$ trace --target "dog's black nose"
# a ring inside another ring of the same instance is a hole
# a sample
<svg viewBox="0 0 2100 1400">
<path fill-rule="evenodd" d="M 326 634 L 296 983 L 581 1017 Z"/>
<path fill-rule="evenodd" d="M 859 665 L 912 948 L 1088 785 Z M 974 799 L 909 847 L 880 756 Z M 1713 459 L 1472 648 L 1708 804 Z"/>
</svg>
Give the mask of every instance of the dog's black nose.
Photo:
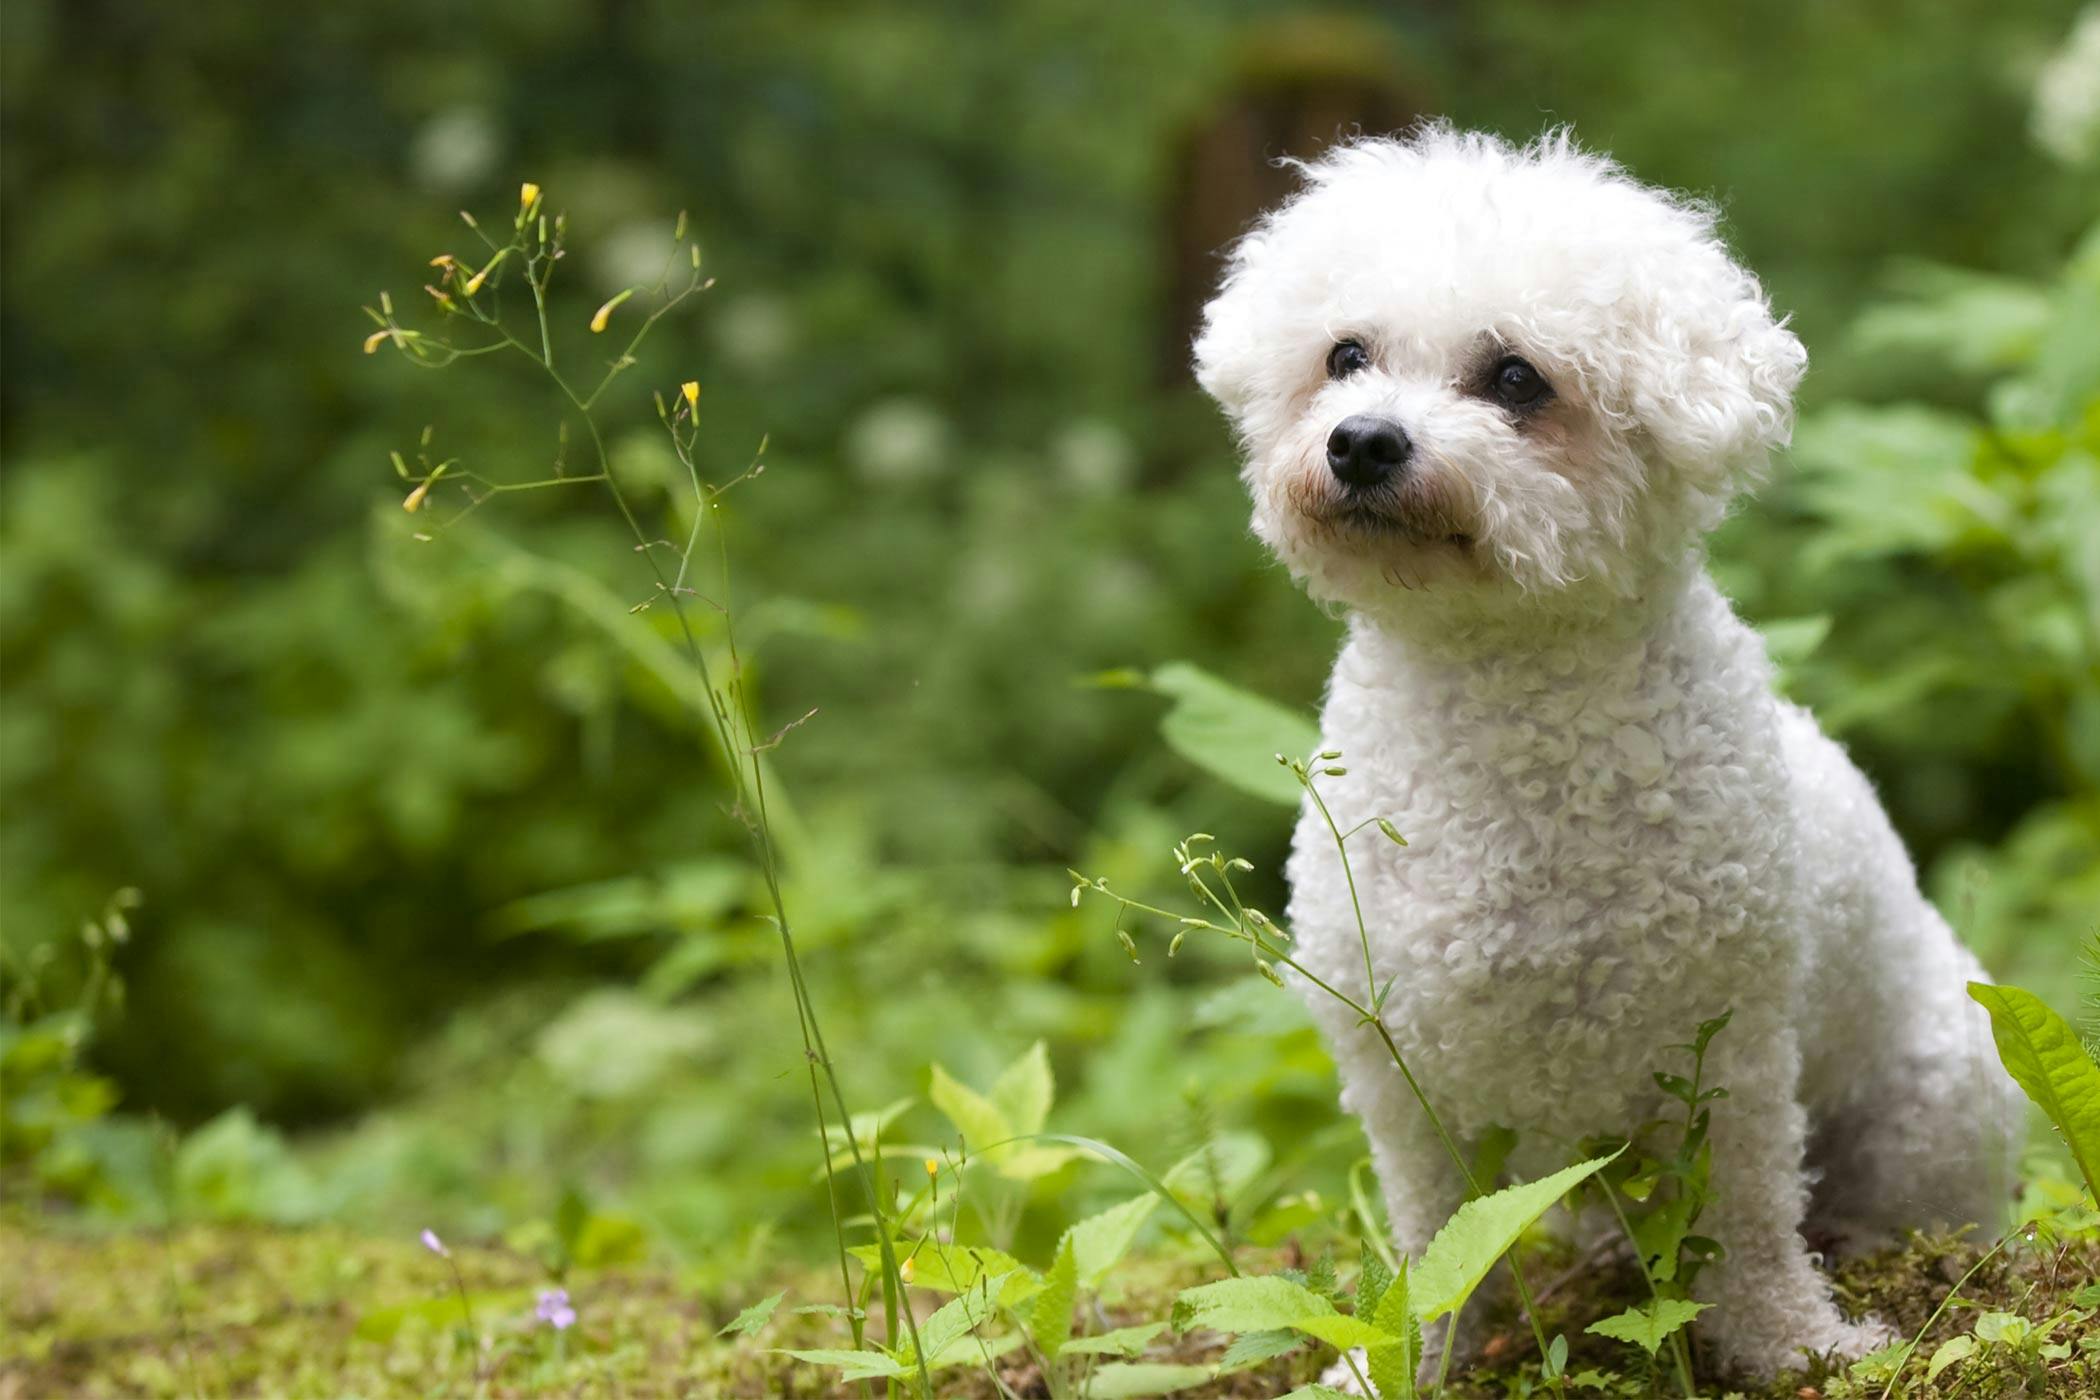
<svg viewBox="0 0 2100 1400">
<path fill-rule="evenodd" d="M 1347 487 L 1368 489 L 1401 472 L 1412 453 L 1412 442 L 1396 422 L 1368 414 L 1358 414 L 1345 419 L 1333 429 L 1327 442 L 1327 461 L 1333 475 Z"/>
</svg>

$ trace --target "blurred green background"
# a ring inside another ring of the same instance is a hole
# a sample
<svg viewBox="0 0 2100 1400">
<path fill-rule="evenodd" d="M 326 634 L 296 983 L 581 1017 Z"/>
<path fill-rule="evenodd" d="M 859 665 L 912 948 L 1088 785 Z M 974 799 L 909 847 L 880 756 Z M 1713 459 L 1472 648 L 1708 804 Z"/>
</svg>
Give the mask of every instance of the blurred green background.
<svg viewBox="0 0 2100 1400">
<path fill-rule="evenodd" d="M 1270 899 L 1289 814 L 1214 781 L 1159 742 L 1159 699 L 1081 680 L 1182 659 L 1302 708 L 1315 701 L 1337 633 L 1250 541 L 1227 434 L 1187 378 L 1185 341 L 1222 244 L 1289 181 L 1269 160 L 1429 113 L 1522 138 L 1561 120 L 1650 180 L 1707 193 L 1813 354 L 1796 457 L 1716 542 L 1717 570 L 1748 616 L 1767 625 L 1789 681 L 1873 774 L 1940 904 L 2000 975 L 2074 1003 L 2077 940 L 2100 922 L 2100 346 L 2099 20 L 2077 54 L 2065 0 L 1687 6 L 1506 0 L 1376 7 L 1086 0 L 924 5 L 583 3 L 149 6 L 14 0 L 2 11 L 0 657 L 10 1180 L 121 1219 L 175 1214 L 511 1230 L 577 1201 L 688 1260 L 734 1260 L 827 1231 L 791 999 L 714 771 L 633 636 L 669 619 L 604 623 L 561 601 L 564 568 L 636 601 L 647 574 L 604 511 L 537 498 L 418 544 L 386 456 L 435 423 L 439 448 L 496 477 L 544 475 L 560 419 L 530 368 L 481 361 L 438 376 L 358 348 L 379 289 L 417 318 L 431 255 L 467 244 L 456 209 L 507 219 L 523 179 L 568 213 L 575 251 L 556 285 L 557 336 L 580 365 L 603 360 L 583 326 L 606 295 L 650 273 L 686 209 L 719 285 L 665 325 L 606 407 L 616 462 L 651 505 L 665 465 L 646 391 L 698 378 L 710 469 L 731 476 L 769 434 L 768 470 L 727 513 L 746 647 L 773 723 L 818 709 L 775 756 L 795 820 L 785 853 L 814 990 L 860 1109 L 923 1095 L 930 1061 L 978 1084 L 1040 1037 L 1060 1077 L 1054 1125 L 1120 1142 L 1158 1165 L 1222 1130 L 1261 1133 L 1272 1187 L 1330 1186 L 1359 1151 L 1311 1033 L 1232 956 L 1197 948 L 1132 967 L 1096 911 L 1067 908 L 1067 865 L 1145 887 L 1195 827 L 1256 860 Z M 123 1004 L 63 1022 L 97 963 L 77 932 L 125 887 L 142 892 L 115 957 Z M 1079 1166 L 1038 1185 L 1043 1211 L 1072 1190 Z M 945 1131 L 921 1105 L 904 1136 Z"/>
</svg>

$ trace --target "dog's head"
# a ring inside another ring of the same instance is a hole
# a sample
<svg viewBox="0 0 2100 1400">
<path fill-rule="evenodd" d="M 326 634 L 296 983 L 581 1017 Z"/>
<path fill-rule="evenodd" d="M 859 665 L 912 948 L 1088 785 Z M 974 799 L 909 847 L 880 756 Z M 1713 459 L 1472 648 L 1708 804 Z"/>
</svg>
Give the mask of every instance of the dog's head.
<svg viewBox="0 0 2100 1400">
<path fill-rule="evenodd" d="M 1710 210 L 1642 185 L 1557 132 L 1524 149 L 1435 126 L 1404 140 L 1359 141 L 1301 169 L 1306 185 L 1239 243 L 1195 345 L 1198 379 L 1229 414 L 1242 439 L 1256 531 L 1318 598 L 1377 614 L 1405 607 L 1412 588 L 1519 606 L 1546 593 L 1637 591 L 1652 566 L 1680 559 L 1791 432 L 1791 395 L 1805 367 L 1805 351 L 1718 240 Z"/>
</svg>

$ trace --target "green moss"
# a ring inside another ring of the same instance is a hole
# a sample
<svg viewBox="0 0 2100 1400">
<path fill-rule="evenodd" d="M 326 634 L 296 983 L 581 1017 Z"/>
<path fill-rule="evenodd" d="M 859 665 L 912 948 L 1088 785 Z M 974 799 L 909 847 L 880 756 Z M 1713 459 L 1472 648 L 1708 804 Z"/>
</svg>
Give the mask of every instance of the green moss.
<svg viewBox="0 0 2100 1400">
<path fill-rule="evenodd" d="M 713 1296 L 656 1267 L 595 1271 L 568 1278 L 580 1321 L 563 1337 L 534 1318 L 535 1291 L 552 1283 L 535 1263 L 505 1250 L 459 1246 L 453 1252 L 483 1346 L 474 1349 L 450 1266 L 411 1241 L 371 1240 L 336 1229 L 292 1231 L 221 1227 L 96 1236 L 16 1223 L 0 1226 L 6 1281 L 0 1299 L 0 1395 L 137 1396 L 407 1397 L 433 1394 L 817 1397 L 841 1394 L 824 1371 L 783 1361 L 775 1349 L 849 1346 L 846 1325 L 833 1314 L 792 1309 L 835 1300 L 836 1276 L 803 1273 L 773 1281 L 789 1295 L 759 1336 L 717 1339 L 716 1331 L 756 1296 Z M 1993 1309 L 2040 1320 L 2063 1310 L 2100 1272 L 2100 1247 L 2090 1242 L 2052 1246 L 2024 1243 L 1987 1263 L 1960 1291 L 1970 1305 L 1950 1308 L 1925 1336 L 1925 1354 Z M 1570 1337 L 1572 1373 L 1595 1368 L 1610 1387 L 1572 1395 L 1673 1393 L 1623 1347 L 1583 1333 L 1586 1324 L 1633 1301 L 1638 1280 L 1626 1269 L 1575 1270 L 1542 1258 L 1537 1273 L 1547 1331 Z M 1963 1240 L 1922 1240 L 1910 1248 L 1845 1264 L 1835 1278 L 1840 1299 L 1915 1335 L 1982 1251 Z M 1131 1260 L 1081 1322 L 1088 1332 L 1166 1317 L 1176 1291 L 1202 1278 L 1201 1264 L 1151 1254 Z M 1964 1395 L 2090 1396 L 2100 1369 L 2062 1328 L 2073 1354 L 2032 1372 L 1981 1356 L 1962 1371 Z M 1453 1382 L 1453 1397 L 1519 1396 L 1536 1390 L 1537 1362 L 1528 1331 L 1508 1319 L 1491 1334 L 1485 1362 Z M 1305 1350 L 1180 1393 L 1204 1399 L 1280 1395 L 1316 1372 L 1320 1358 Z M 1816 1394 L 1834 1400 L 1880 1394 L 1881 1387 L 1819 1365 L 1750 1394 L 1761 1400 Z M 1223 1353 L 1221 1338 L 1164 1334 L 1145 1361 L 1215 1364 Z M 945 1372 L 941 1394 L 974 1397 L 997 1393 L 982 1370 Z M 1026 1397 L 1041 1383 L 1021 1352 L 999 1362 L 1002 1382 Z M 1924 1386 L 1914 1366 L 1896 1393 L 1926 1399 L 1950 1392 Z M 1251 1267 L 1276 1267 L 1288 1254 L 1244 1261 Z"/>
</svg>

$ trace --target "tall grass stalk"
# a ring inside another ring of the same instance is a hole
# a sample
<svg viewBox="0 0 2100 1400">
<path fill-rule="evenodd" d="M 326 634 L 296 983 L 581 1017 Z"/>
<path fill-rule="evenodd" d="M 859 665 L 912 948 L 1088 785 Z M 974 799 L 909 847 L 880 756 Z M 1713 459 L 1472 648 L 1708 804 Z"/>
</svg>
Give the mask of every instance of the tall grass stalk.
<svg viewBox="0 0 2100 1400">
<path fill-rule="evenodd" d="M 794 1000 L 826 1164 L 827 1195 L 848 1317 L 856 1348 L 864 1342 L 865 1311 L 855 1306 L 843 1208 L 837 1194 L 828 1123 L 836 1118 L 872 1216 L 879 1253 L 887 1335 L 895 1339 L 900 1323 L 919 1353 L 917 1325 L 906 1299 L 877 1168 L 862 1151 L 798 951 L 784 896 L 764 764 L 755 717 L 727 595 L 726 543 L 722 599 L 715 601 L 729 657 L 726 689 L 718 680 L 693 626 L 687 602 L 698 595 L 688 582 L 705 521 L 718 512 L 721 495 L 763 471 L 762 454 L 742 474 L 717 487 L 704 482 L 696 459 L 698 385 L 688 382 L 670 403 L 658 394 L 656 409 L 688 478 L 694 518 L 682 547 L 649 535 L 612 469 L 595 409 L 662 317 L 713 284 L 701 276 L 699 247 L 686 239 L 686 218 L 681 214 L 662 273 L 649 291 L 660 298 L 589 393 L 581 395 L 557 365 L 547 291 L 556 264 L 564 254 L 565 217 L 548 218 L 538 186 L 526 185 L 508 242 L 498 245 L 469 214 L 461 216 L 490 254 L 478 270 L 447 255 L 440 257 L 441 285 L 426 289 L 448 317 L 462 318 L 494 337 L 481 344 L 457 346 L 398 325 L 389 297 L 369 313 L 381 328 L 365 342 L 369 352 L 388 342 L 418 367 L 441 368 L 461 358 L 511 350 L 534 364 L 547 376 L 589 437 L 594 471 L 535 480 L 502 484 L 422 458 L 420 476 L 395 457 L 396 469 L 414 485 L 405 507 L 417 511 L 440 481 L 455 480 L 467 490 L 468 504 L 446 521 L 448 525 L 500 493 L 589 484 L 603 486 L 650 571 L 656 591 L 636 612 L 661 602 L 671 610 L 686 661 L 698 677 L 705 705 L 693 700 L 700 735 L 711 740 L 729 778 L 734 813 L 748 835 L 776 928 Z M 533 302 L 536 345 L 504 326 L 497 304 L 508 263 L 519 267 Z M 630 288 L 601 308 L 590 328 L 600 334 L 622 302 L 641 288 Z M 922 1395 L 932 1395 L 926 1357 L 918 1355 L 917 1378 Z M 677 555 L 676 571 L 667 574 L 658 554 L 667 547 Z M 672 282 L 681 262 L 687 266 L 678 286 Z"/>
</svg>

